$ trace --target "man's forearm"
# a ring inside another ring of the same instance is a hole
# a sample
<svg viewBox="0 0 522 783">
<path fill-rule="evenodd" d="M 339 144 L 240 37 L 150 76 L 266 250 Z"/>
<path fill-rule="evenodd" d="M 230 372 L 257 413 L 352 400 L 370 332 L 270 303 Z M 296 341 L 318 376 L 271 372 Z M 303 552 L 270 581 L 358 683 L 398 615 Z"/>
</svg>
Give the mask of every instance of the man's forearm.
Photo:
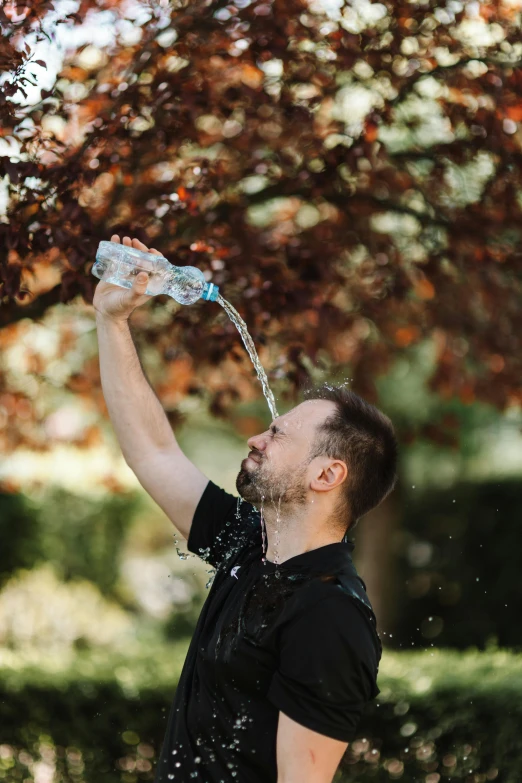
<svg viewBox="0 0 522 783">
<path fill-rule="evenodd" d="M 164 410 L 144 375 L 128 323 L 114 321 L 96 313 L 96 322 L 98 333 L 100 368 L 102 388 L 110 418 L 126 462 L 130 466 L 142 456 L 143 452 L 152 447 L 167 448 L 176 443 L 175 438 Z"/>
</svg>

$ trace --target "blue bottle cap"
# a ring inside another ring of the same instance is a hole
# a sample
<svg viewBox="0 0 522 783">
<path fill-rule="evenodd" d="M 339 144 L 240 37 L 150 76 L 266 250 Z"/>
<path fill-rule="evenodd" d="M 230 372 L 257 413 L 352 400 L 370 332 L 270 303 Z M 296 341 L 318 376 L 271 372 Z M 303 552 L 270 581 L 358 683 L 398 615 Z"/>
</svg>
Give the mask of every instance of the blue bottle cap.
<svg viewBox="0 0 522 783">
<path fill-rule="evenodd" d="M 215 284 L 211 283 L 206 283 L 202 293 L 201 298 L 207 301 L 216 301 L 219 294 L 219 288 Z"/>
</svg>

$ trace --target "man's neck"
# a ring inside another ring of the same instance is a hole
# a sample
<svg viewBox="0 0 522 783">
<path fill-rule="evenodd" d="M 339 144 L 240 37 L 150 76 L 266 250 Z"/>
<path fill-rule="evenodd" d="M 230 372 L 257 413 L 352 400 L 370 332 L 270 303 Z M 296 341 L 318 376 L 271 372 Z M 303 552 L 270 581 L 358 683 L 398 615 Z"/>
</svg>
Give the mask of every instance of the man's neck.
<svg viewBox="0 0 522 783">
<path fill-rule="evenodd" d="M 289 508 L 270 503 L 263 506 L 263 517 L 266 525 L 267 543 L 266 559 L 271 562 L 281 563 L 293 557 L 332 543 L 339 543 L 342 539 L 342 534 L 329 523 L 331 516 L 330 508 L 326 509 L 322 508 L 320 501 L 296 507 Z"/>
</svg>

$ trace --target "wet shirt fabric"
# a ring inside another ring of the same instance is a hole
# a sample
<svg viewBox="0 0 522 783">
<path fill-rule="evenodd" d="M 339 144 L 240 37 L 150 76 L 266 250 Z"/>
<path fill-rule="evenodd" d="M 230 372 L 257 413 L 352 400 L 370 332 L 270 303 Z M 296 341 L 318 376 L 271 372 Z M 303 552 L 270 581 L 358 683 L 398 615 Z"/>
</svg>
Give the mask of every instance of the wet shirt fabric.
<svg viewBox="0 0 522 783">
<path fill-rule="evenodd" d="M 351 556 L 355 544 L 346 540 L 303 553 L 277 565 L 263 559 L 260 513 L 253 506 L 238 499 L 209 481 L 196 510 L 187 546 L 216 569 L 211 589 L 202 610 L 188 653 L 169 717 L 164 743 L 156 770 L 156 783 L 277 783 L 276 740 L 279 710 L 305 727 L 340 741 L 351 741 L 366 703 L 380 692 L 376 680 L 382 649 L 363 581 L 357 575 Z"/>
</svg>

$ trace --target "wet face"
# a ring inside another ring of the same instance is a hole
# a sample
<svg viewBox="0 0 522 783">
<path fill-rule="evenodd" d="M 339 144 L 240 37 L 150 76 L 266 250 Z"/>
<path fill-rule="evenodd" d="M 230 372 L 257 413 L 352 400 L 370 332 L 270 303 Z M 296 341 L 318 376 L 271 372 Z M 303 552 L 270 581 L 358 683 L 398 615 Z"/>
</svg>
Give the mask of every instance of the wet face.
<svg viewBox="0 0 522 783">
<path fill-rule="evenodd" d="M 310 491 L 310 483 L 314 467 L 310 457 L 318 426 L 330 415 L 335 412 L 336 407 L 334 403 L 324 400 L 308 400 L 287 413 L 275 419 L 268 430 L 249 439 L 248 444 L 250 451 L 248 457 L 241 462 L 241 469 L 236 480 L 236 487 L 243 499 L 257 506 L 269 503 L 291 505 L 302 505 L 307 502 Z"/>
</svg>

